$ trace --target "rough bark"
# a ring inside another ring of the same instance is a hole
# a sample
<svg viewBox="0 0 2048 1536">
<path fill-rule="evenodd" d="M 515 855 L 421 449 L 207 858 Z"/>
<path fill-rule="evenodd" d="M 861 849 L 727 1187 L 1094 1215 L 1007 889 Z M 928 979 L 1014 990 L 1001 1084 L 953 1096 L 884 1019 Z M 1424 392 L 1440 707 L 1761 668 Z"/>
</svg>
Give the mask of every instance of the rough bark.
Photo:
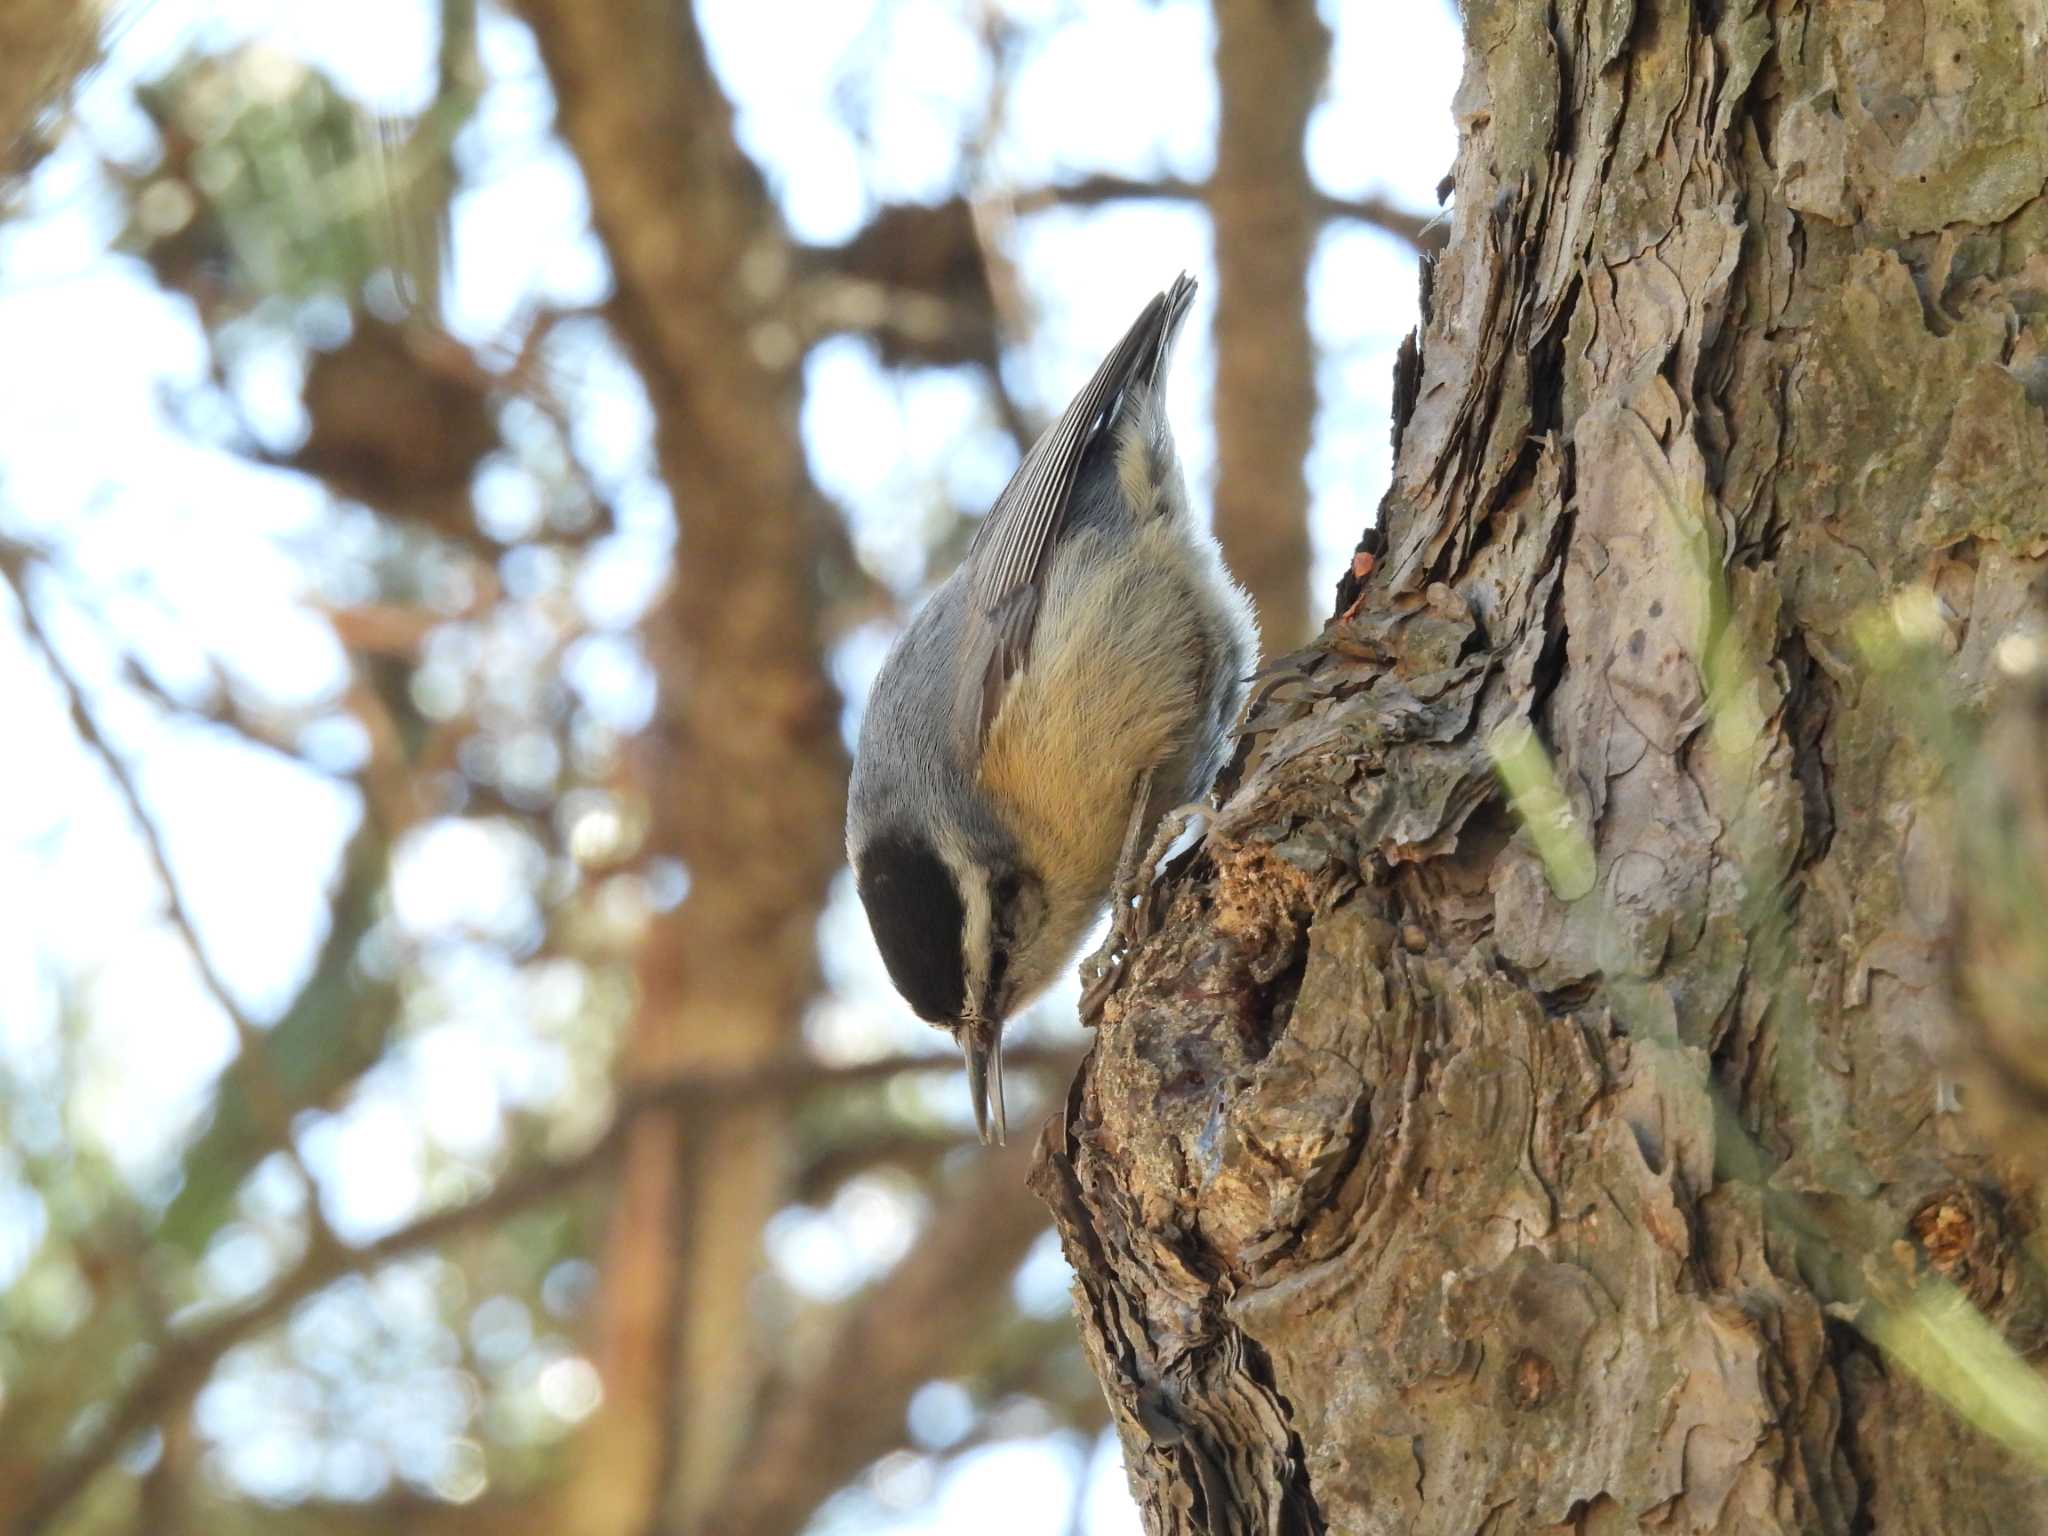
<svg viewBox="0 0 2048 1536">
<path fill-rule="evenodd" d="M 1316 356 L 1306 314 L 1308 270 L 1323 213 L 1305 164 L 1303 141 L 1309 116 L 1327 75 L 1330 35 L 1313 5 L 1253 0 L 1217 0 L 1215 62 L 1219 96 L 1218 160 L 1207 190 L 1218 272 L 1215 327 L 1217 471 L 1214 524 L 1234 572 L 1256 600 L 1267 653 L 1289 651 L 1310 635 L 1308 497 L 1305 466 L 1316 414 Z"/>
<path fill-rule="evenodd" d="M 1948 766 L 1871 639 L 1916 641 L 1932 660 L 1916 691 L 1969 710 L 1984 698 L 2048 550 L 2038 331 L 2048 205 L 2048 57 L 2038 22 L 1995 0 L 1820 7 L 1665 0 L 1471 0 L 1453 231 L 1401 373 L 1386 556 L 1359 606 L 1261 691 L 1247 729 L 1262 750 L 1174 885 L 1164 930 L 1137 954 L 1035 1170 L 1075 1266 L 1084 1337 L 1110 1397 L 1149 1531 L 1995 1532 L 2042 1527 L 2048 1499 L 2034 1466 L 1958 1416 L 1970 1383 L 1932 1384 L 1911 1339 L 1942 1276 L 1990 1321 L 2022 1386 L 2044 1338 L 2025 1185 L 1943 1110 L 1953 861 Z"/>
</svg>

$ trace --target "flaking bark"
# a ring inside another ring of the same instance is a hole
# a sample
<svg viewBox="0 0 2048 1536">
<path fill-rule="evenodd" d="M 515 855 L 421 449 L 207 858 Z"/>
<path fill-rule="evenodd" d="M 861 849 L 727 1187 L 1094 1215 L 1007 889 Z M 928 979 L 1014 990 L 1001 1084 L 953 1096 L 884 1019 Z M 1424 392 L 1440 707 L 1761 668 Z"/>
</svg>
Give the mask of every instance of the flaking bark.
<svg viewBox="0 0 2048 1536">
<path fill-rule="evenodd" d="M 1472 0 L 1452 238 L 1426 287 L 1419 353 L 1403 376 L 1385 560 L 1354 620 L 1331 626 L 1258 694 L 1247 729 L 1259 750 L 1106 1013 L 1095 1051 L 1043 1139 L 1037 1173 L 1075 1267 L 1084 1336 L 1115 1413 L 1150 1532 L 1996 1532 L 2048 1525 L 2041 1477 L 1870 1342 L 1933 1275 L 1953 1280 L 2024 1361 L 2043 1343 L 2020 1174 L 1949 1111 L 1947 970 L 1956 870 L 1947 763 L 1866 644 L 1872 624 L 1929 643 L 1928 691 L 1968 713 L 1994 688 L 1998 646 L 2028 615 L 2048 538 L 2039 330 L 2048 166 L 2048 57 L 2039 23 L 2000 3 L 1833 7 Z M 1553 770 L 1511 810 L 1495 767 L 1502 756 Z"/>
</svg>

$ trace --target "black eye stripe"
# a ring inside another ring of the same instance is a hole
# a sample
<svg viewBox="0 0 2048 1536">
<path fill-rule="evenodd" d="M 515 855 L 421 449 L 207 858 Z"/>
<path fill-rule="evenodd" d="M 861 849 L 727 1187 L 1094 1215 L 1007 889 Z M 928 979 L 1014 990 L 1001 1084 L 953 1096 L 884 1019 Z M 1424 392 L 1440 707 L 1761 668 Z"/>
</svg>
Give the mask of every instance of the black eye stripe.
<svg viewBox="0 0 2048 1536">
<path fill-rule="evenodd" d="M 1015 930 L 1016 905 L 1021 889 L 1020 877 L 1013 872 L 996 876 L 991 885 L 992 908 L 991 913 L 992 938 L 998 936 L 1006 938 L 1012 936 Z"/>
</svg>

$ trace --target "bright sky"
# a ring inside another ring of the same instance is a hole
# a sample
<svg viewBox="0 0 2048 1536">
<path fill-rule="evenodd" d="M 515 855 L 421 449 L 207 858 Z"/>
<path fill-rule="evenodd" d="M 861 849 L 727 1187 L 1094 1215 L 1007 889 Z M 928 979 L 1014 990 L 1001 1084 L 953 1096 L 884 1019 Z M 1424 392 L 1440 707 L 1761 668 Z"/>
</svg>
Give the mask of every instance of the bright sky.
<svg viewBox="0 0 2048 1536">
<path fill-rule="evenodd" d="M 310 754 L 345 775 L 360 741 L 336 706 L 343 661 L 311 598 L 346 599 L 368 570 L 320 489 L 219 450 L 237 428 L 210 385 L 198 321 L 130 259 L 109 253 L 118 214 L 85 140 L 71 139 L 37 173 L 27 215 L 0 230 L 0 383 L 0 530 L 54 549 L 67 580 L 39 591 L 38 610 L 137 779 L 214 963 L 253 1015 L 275 1016 L 319 943 L 329 877 L 358 812 L 346 784 L 204 730 L 171 728 L 118 678 L 124 650 L 173 693 L 203 695 L 213 657 L 246 695 L 301 718 Z M 141 1187 L 161 1176 L 234 1042 L 171 931 L 136 831 L 0 597 L 0 699 L 16 727 L 0 809 L 0 1062 L 21 1089 L 79 1072 L 83 1126 Z M 429 824 L 402 850 L 394 891 L 401 936 L 425 949 L 436 996 L 403 1046 L 348 1109 L 310 1121 L 301 1146 L 331 1221 L 352 1238 L 396 1225 L 437 1192 L 428 1167 L 490 1167 L 509 1105 L 548 1103 L 592 1064 L 552 1028 L 584 1005 L 575 978 L 517 973 L 494 943 L 533 921 L 520 893 L 536 851 L 518 834 L 453 820 Z M 954 182 L 987 81 L 969 0 L 699 0 L 716 67 L 739 108 L 739 129 L 802 239 L 842 240 L 885 199 L 941 196 Z M 1002 8 L 1036 35 L 985 178 L 990 193 L 1103 171 L 1200 179 L 1210 167 L 1216 122 L 1209 10 L 1195 0 L 1003 0 Z M 487 4 L 480 43 L 491 87 L 458 149 L 466 180 L 454 210 L 449 325 L 474 343 L 501 339 L 527 307 L 591 303 L 608 281 L 575 165 L 550 134 L 551 101 L 528 35 Z M 934 486 L 984 502 L 1008 476 L 1012 455 L 970 379 L 939 371 L 893 380 L 864 343 L 825 344 L 807 362 L 803 434 L 819 480 L 847 512 L 862 559 L 906 595 L 920 589 Z M 1176 431 L 1199 499 L 1211 480 L 1209 304 L 1215 288 L 1205 220 L 1192 209 L 1136 204 L 1024 220 L 1013 250 L 1042 322 L 1014 361 L 1013 385 L 1044 413 L 1057 409 L 1146 296 L 1183 267 L 1207 279 L 1175 378 Z M 347 91 L 397 112 L 420 106 L 433 83 L 433 6 L 421 0 L 152 0 L 127 6 L 110 60 L 83 92 L 79 121 L 97 153 L 136 161 L 152 142 L 131 93 L 188 48 L 254 40 L 332 72 Z M 646 717 L 650 679 L 627 633 L 650 599 L 674 536 L 665 492 L 652 472 L 648 407 L 618 356 L 587 331 L 566 336 L 555 360 L 572 383 L 577 449 L 621 513 L 572 586 L 597 634 L 564 659 L 566 677 L 594 714 L 627 731 Z M 1391 357 L 1416 307 L 1413 258 L 1377 232 L 1333 225 L 1317 254 L 1311 302 L 1325 396 L 1310 467 L 1319 593 L 1328 591 L 1385 486 Z M 1378 192 L 1425 211 L 1456 149 L 1449 112 L 1460 52 L 1450 4 L 1326 4 L 1337 39 L 1332 82 L 1308 135 L 1312 173 L 1331 194 Z M 1094 1536 L 1136 1529 L 1113 1445 L 1088 1447 L 1061 1431 L 972 1453 L 936 1484 L 930 1456 L 897 1457 L 820 1521 L 834 1531 L 1064 1531 L 1078 1499 Z M 867 1179 L 823 1209 L 786 1212 L 767 1236 L 785 1278 L 816 1295 L 844 1294 L 903 1250 L 923 1213 L 913 1194 Z M 933 1044 L 888 988 L 846 881 L 821 926 L 831 990 L 808 1027 L 817 1050 L 840 1060 Z M 229 1474 L 266 1493 L 377 1491 L 362 1456 L 308 1467 L 255 1364 L 210 1391 L 202 1423 L 231 1447 Z M 274 339 L 246 346 L 228 369 L 234 400 L 274 447 L 299 434 L 300 349 Z M 44 1221 L 0 1146 L 0 1291 L 21 1271 Z M 532 1399 L 570 1423 L 591 1405 L 574 1357 L 526 1349 Z M 539 515 L 535 481 L 509 460 L 480 478 L 485 516 L 514 531 Z M 863 632 L 834 659 L 852 729 L 888 634 Z M 475 1452 L 449 1430 L 409 1478 L 447 1493 L 467 1488 Z M 1025 1306 L 1065 1308 L 1065 1268 L 1050 1248 L 1019 1277 Z M 215 1260 L 224 1290 L 262 1285 L 274 1256 L 261 1247 Z M 460 691 L 474 660 L 451 638 L 420 685 Z M 852 72 L 874 109 L 862 143 L 842 114 Z M 923 1403 L 922 1444 L 948 1442 L 944 1393 Z M 932 1111 L 965 1122 L 966 1096 L 950 1083 Z M 1042 1030 L 1072 1017 L 1071 990 L 1039 1010 Z M 76 1003 L 84 1038 L 66 1041 L 59 1008 Z"/>
</svg>

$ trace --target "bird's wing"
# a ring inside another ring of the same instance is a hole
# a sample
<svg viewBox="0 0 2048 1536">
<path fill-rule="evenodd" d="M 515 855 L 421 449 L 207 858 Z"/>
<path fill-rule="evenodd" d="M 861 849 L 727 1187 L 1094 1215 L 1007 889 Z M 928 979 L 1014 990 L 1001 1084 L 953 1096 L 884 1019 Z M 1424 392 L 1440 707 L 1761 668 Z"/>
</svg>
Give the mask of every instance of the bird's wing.
<svg viewBox="0 0 2048 1536">
<path fill-rule="evenodd" d="M 981 632 L 968 643 L 986 646 L 986 663 L 964 701 L 973 741 L 979 744 L 996 716 L 1008 686 L 1025 664 L 1039 611 L 1042 575 L 1065 530 L 1068 510 L 1086 454 L 1112 428 L 1129 390 L 1137 383 L 1154 390 L 1195 291 L 1195 281 L 1183 273 L 1166 292 L 1155 295 L 1055 423 L 1038 439 L 979 527 L 967 555 L 969 614 Z"/>
</svg>

